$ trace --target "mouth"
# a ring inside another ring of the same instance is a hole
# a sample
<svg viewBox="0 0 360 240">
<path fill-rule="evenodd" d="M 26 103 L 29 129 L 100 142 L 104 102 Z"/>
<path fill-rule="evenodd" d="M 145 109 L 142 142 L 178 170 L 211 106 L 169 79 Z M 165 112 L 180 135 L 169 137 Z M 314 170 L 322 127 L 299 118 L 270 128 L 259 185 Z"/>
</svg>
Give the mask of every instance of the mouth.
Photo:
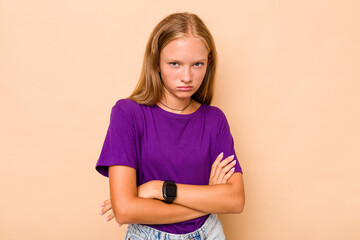
<svg viewBox="0 0 360 240">
<path fill-rule="evenodd" d="M 189 91 L 194 87 L 190 86 L 181 86 L 176 88 L 179 90 L 182 91 Z"/>
</svg>

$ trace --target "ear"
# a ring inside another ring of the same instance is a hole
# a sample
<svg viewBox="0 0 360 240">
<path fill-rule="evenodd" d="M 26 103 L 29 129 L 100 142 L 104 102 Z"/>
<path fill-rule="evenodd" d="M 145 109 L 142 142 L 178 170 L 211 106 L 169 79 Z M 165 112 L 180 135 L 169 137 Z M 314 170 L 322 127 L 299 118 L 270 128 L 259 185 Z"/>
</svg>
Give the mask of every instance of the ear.
<svg viewBox="0 0 360 240">
<path fill-rule="evenodd" d="M 209 55 L 208 57 L 208 61 L 207 66 L 209 66 L 209 65 L 212 61 L 212 55 Z"/>
</svg>

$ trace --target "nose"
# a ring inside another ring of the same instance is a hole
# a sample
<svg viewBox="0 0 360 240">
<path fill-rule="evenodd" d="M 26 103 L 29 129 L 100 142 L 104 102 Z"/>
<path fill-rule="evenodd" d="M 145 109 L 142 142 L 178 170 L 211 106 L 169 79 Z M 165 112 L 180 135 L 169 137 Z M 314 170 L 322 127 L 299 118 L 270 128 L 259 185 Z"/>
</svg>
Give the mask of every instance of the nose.
<svg viewBox="0 0 360 240">
<path fill-rule="evenodd" d="M 192 74 L 190 68 L 191 67 L 185 67 L 182 74 L 181 79 L 182 82 L 191 82 L 192 80 Z"/>
</svg>

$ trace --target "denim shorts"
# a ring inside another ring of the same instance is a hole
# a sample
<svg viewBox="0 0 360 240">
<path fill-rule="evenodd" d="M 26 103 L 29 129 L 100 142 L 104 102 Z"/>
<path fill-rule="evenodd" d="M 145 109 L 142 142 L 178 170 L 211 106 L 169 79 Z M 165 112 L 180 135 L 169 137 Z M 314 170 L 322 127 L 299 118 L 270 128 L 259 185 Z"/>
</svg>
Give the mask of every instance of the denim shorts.
<svg viewBox="0 0 360 240">
<path fill-rule="evenodd" d="M 216 214 L 210 214 L 210 215 L 203 225 L 200 228 L 193 232 L 185 234 L 174 234 L 161 231 L 144 225 L 138 224 L 129 224 L 126 233 L 125 240 L 186 240 L 225 240 L 225 236 L 223 230 L 222 224 Z"/>
</svg>

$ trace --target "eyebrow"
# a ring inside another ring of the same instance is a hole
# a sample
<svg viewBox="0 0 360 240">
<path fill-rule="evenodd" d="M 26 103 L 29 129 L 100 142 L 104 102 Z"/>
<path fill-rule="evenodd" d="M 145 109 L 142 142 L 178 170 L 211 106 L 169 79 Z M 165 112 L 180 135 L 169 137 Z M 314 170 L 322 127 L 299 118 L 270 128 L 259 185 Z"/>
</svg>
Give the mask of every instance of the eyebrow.
<svg viewBox="0 0 360 240">
<path fill-rule="evenodd" d="M 181 63 L 183 62 L 172 58 L 168 58 L 168 59 L 165 60 L 168 61 L 172 61 Z M 202 62 L 208 60 L 206 59 L 200 59 L 198 60 L 193 61 L 195 62 Z"/>
</svg>

